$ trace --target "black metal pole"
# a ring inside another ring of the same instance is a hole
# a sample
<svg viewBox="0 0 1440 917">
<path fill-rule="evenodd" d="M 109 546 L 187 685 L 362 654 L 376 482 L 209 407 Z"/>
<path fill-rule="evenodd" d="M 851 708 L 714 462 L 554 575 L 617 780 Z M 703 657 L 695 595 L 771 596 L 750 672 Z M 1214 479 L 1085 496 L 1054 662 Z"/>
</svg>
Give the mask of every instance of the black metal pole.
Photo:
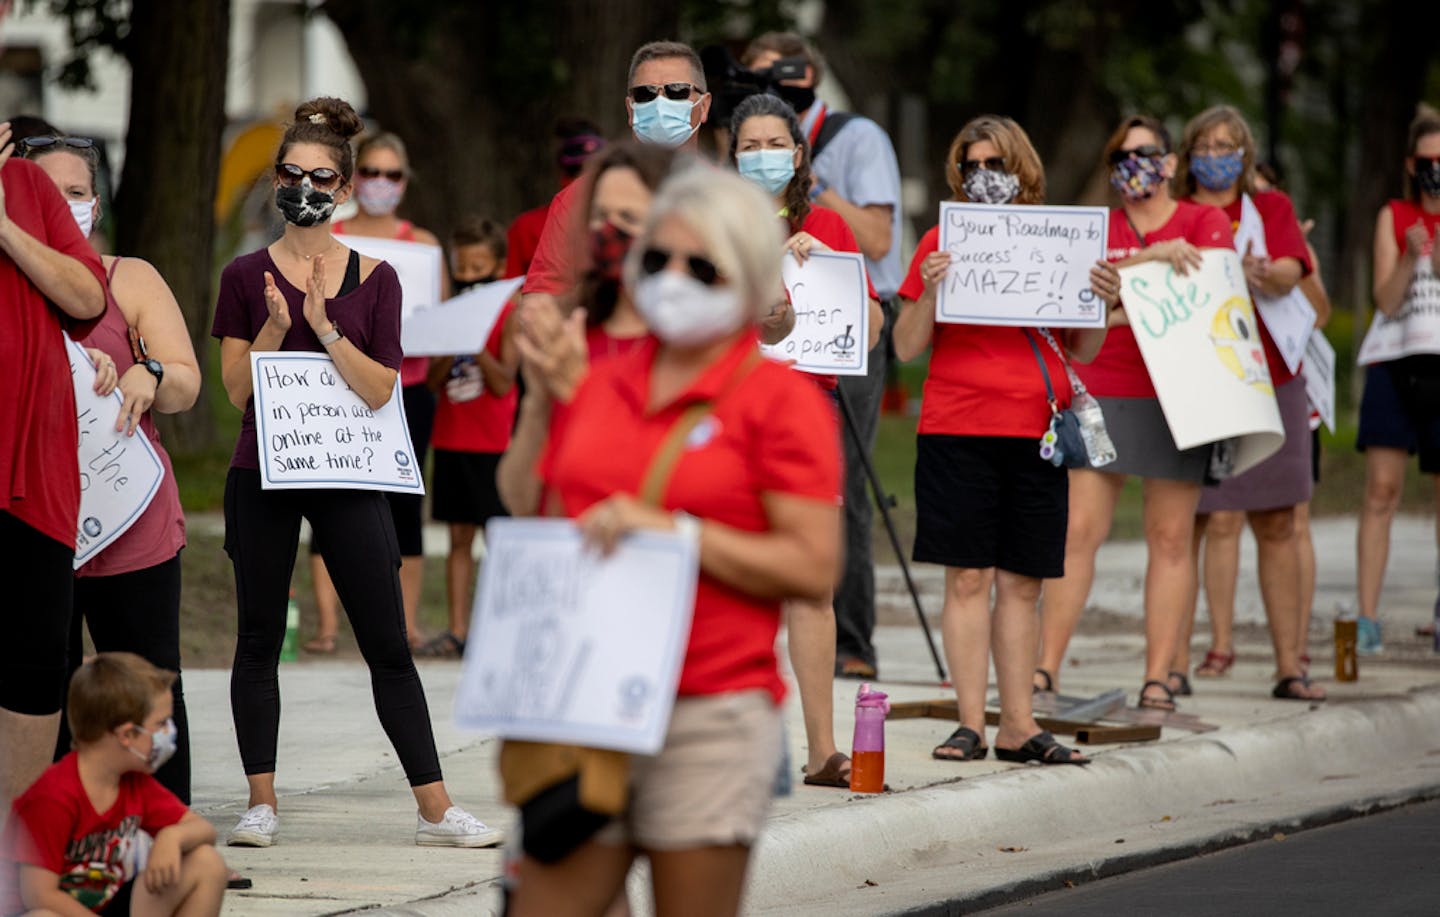
<svg viewBox="0 0 1440 917">
<path fill-rule="evenodd" d="M 890 513 L 890 508 L 895 505 L 894 498 L 885 493 L 869 457 L 866 445 L 861 438 L 847 397 L 842 386 L 836 388 L 836 395 L 846 427 L 856 446 L 856 452 L 862 464 L 900 567 L 939 677 L 942 682 L 948 679 L 926 618 Z"/>
</svg>

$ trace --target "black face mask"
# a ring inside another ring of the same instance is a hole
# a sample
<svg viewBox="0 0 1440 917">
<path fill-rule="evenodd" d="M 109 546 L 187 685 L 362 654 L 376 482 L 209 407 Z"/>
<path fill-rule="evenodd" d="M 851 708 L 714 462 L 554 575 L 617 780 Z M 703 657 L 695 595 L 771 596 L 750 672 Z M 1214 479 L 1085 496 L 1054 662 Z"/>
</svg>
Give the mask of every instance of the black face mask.
<svg viewBox="0 0 1440 917">
<path fill-rule="evenodd" d="M 299 185 L 278 188 L 275 193 L 275 203 L 286 221 L 300 227 L 309 227 L 328 221 L 336 206 L 333 194 L 315 190 L 307 176 Z"/>
<path fill-rule="evenodd" d="M 790 105 L 798 114 L 806 111 L 814 104 L 816 96 L 813 88 L 784 85 L 779 85 L 777 89 L 779 97 Z"/>
<path fill-rule="evenodd" d="M 452 285 L 453 295 L 458 295 L 474 287 L 493 282 L 500 278 L 497 276 L 492 275 L 475 280 L 463 281 L 456 279 L 452 276 Z"/>
<path fill-rule="evenodd" d="M 1440 168 L 1428 167 L 1417 163 L 1415 178 L 1420 191 L 1425 195 L 1435 197 L 1440 196 Z"/>
</svg>

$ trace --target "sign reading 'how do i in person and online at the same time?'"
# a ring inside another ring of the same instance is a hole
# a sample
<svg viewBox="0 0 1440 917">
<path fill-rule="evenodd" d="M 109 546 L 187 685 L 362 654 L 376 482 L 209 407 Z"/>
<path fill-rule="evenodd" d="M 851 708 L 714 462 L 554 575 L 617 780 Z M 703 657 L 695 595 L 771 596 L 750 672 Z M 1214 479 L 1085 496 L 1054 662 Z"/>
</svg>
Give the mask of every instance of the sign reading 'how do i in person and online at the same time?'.
<svg viewBox="0 0 1440 917">
<path fill-rule="evenodd" d="M 329 357 L 318 353 L 258 352 L 251 354 L 257 436 L 263 489 L 339 488 L 424 493 L 423 483 L 405 418 L 398 378 L 391 398 L 380 409 L 371 409 L 346 383 Z"/>
<path fill-rule="evenodd" d="M 938 293 L 936 320 L 943 323 L 1049 327 L 1104 327 L 1106 308 L 1090 288 L 1089 272 L 1095 261 L 1104 259 L 1108 229 L 1108 209 L 1101 207 L 1056 207 L 1036 205 L 993 205 L 947 202 L 940 204 L 939 248 L 952 254 L 952 261 Z"/>
</svg>

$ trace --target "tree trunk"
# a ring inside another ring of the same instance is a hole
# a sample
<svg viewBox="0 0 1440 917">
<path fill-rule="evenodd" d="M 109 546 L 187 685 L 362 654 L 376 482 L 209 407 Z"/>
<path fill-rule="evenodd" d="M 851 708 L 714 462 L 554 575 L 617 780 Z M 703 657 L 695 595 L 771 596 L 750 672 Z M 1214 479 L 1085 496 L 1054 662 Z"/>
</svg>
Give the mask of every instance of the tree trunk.
<svg viewBox="0 0 1440 917">
<path fill-rule="evenodd" d="M 225 123 L 225 92 L 230 12 L 230 0 L 148 0 L 133 6 L 125 52 L 132 71 L 130 116 L 123 173 L 115 201 L 118 252 L 148 259 L 167 281 L 182 309 L 202 371 L 202 392 L 191 412 L 160 418 L 171 452 L 203 450 L 213 445 L 214 424 L 205 389 L 215 383 L 204 373 L 213 300 L 211 291 L 214 229 L 211 203 L 216 195 L 222 131 Z"/>
</svg>

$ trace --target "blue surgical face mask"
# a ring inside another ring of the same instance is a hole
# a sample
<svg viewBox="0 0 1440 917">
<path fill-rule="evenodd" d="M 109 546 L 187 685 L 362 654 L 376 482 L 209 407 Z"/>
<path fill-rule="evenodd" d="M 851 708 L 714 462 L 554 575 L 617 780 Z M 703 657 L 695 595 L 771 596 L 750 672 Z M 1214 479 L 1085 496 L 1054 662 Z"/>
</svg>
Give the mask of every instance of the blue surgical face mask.
<svg viewBox="0 0 1440 917">
<path fill-rule="evenodd" d="M 1201 187 L 1211 191 L 1223 191 L 1233 186 L 1243 170 L 1243 150 L 1238 150 L 1232 153 L 1217 155 L 1192 155 L 1190 161 L 1190 172 Z"/>
<path fill-rule="evenodd" d="M 662 94 L 650 102 L 633 104 L 633 117 L 632 130 L 639 141 L 676 149 L 688 140 L 699 128 L 691 126 L 691 113 L 697 100 L 678 101 L 669 99 Z"/>
<path fill-rule="evenodd" d="M 737 167 L 740 175 L 763 188 L 772 195 L 778 194 L 789 184 L 795 173 L 794 149 L 765 149 L 743 152 L 737 154 Z"/>
</svg>

